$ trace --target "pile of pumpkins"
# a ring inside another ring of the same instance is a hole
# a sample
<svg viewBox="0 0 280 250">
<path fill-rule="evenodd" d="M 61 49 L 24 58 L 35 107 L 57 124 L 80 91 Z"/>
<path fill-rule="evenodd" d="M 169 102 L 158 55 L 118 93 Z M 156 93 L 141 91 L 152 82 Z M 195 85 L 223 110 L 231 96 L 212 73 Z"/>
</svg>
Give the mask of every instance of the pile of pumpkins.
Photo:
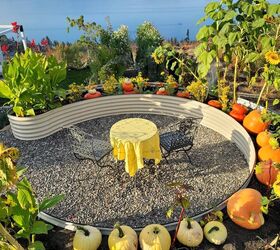
<svg viewBox="0 0 280 250">
<path fill-rule="evenodd" d="M 182 244 L 189 247 L 197 247 L 202 241 L 204 236 L 212 243 L 218 245 L 223 244 L 227 237 L 227 231 L 225 226 L 220 221 L 211 221 L 204 225 L 204 231 L 197 221 L 187 219 L 182 220 L 177 235 L 178 241 Z M 165 227 L 159 224 L 150 224 L 141 231 L 139 235 L 139 245 L 142 250 L 169 250 L 171 247 L 171 236 Z M 108 245 L 110 250 L 138 250 L 138 237 L 136 232 L 129 226 L 117 224 L 108 237 Z M 102 239 L 102 234 L 97 228 L 90 226 L 85 226 L 81 227 L 78 227 L 75 234 L 73 242 L 73 250 L 97 250 L 101 243 Z"/>
</svg>

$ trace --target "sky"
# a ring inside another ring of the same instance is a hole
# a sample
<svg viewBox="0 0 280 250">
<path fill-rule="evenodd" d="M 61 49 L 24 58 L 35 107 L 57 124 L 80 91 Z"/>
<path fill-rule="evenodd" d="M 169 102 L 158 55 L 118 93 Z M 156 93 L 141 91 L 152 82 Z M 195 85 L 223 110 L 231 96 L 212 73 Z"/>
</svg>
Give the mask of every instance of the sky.
<svg viewBox="0 0 280 250">
<path fill-rule="evenodd" d="M 66 32 L 67 24 L 66 17 L 77 18 L 83 14 L 86 21 L 94 21 L 99 24 L 105 25 L 105 19 L 108 15 L 112 24 L 115 29 L 122 24 L 127 25 L 132 39 L 135 37 L 137 26 L 146 20 L 151 21 L 165 38 L 175 37 L 181 40 L 185 38 L 187 29 L 189 29 L 191 39 L 195 39 L 195 35 L 199 28 L 196 24 L 197 20 L 203 16 L 203 10 L 205 5 L 211 1 L 205 0 L 117 0 L 50 0 L 46 1 L 38 0 L 0 0 L 0 24 L 9 24 L 15 21 L 23 25 L 27 38 L 39 41 L 48 34 L 51 40 L 68 41 L 72 42 L 78 39 L 80 34 L 77 30 L 71 29 L 69 34 Z M 271 0 L 270 2 L 278 3 L 278 0 Z"/>
</svg>

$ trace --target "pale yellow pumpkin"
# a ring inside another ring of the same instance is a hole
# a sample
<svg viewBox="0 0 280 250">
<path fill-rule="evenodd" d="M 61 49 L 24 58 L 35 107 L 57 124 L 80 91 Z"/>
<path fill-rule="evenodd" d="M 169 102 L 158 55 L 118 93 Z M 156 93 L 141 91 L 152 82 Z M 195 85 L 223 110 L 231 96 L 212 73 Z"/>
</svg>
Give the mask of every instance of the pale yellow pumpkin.
<svg viewBox="0 0 280 250">
<path fill-rule="evenodd" d="M 177 238 L 179 242 L 186 246 L 191 247 L 196 247 L 201 244 L 201 243 L 203 239 L 203 231 L 200 225 L 197 221 L 191 220 L 187 218 L 183 220 L 182 220 L 177 234 Z"/>
<path fill-rule="evenodd" d="M 139 239 L 140 246 L 142 250 L 169 250 L 171 245 L 171 237 L 169 233 L 165 227 L 159 224 L 151 224 L 147 226 L 140 232 Z"/>
<path fill-rule="evenodd" d="M 110 233 L 108 240 L 108 245 L 110 250 L 137 250 L 138 240 L 136 232 L 130 227 L 125 225 L 119 226 L 120 225 L 116 225 L 114 230 Z"/>
<path fill-rule="evenodd" d="M 75 234 L 73 242 L 73 249 L 76 250 L 97 250 L 100 245 L 102 240 L 102 236 L 101 232 L 97 228 L 90 226 L 81 226 L 83 227 L 78 227 Z"/>
<path fill-rule="evenodd" d="M 226 241 L 227 237 L 227 230 L 223 223 L 222 223 L 218 221 L 211 221 L 207 223 L 204 228 L 204 233 L 207 240 L 212 243 L 217 245 L 221 245 L 222 244 Z"/>
</svg>

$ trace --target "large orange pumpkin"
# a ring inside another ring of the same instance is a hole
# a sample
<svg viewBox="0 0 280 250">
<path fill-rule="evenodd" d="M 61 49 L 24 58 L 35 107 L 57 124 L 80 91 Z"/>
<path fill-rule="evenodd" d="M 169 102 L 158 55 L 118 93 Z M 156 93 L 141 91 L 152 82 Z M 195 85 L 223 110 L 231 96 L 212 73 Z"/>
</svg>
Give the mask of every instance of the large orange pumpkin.
<svg viewBox="0 0 280 250">
<path fill-rule="evenodd" d="M 272 161 L 271 160 L 267 161 L 259 162 L 255 168 L 255 175 L 259 182 L 261 182 L 261 183 L 271 187 L 276 180 L 279 172 L 279 169 L 274 167 Z"/>
<path fill-rule="evenodd" d="M 126 83 L 125 81 L 122 85 L 123 91 L 128 92 L 133 91 L 134 90 L 134 86 L 132 82 L 128 81 Z"/>
<path fill-rule="evenodd" d="M 269 140 L 271 135 L 270 134 L 267 130 L 261 132 L 257 135 L 256 140 L 256 141 L 259 147 L 263 147 L 269 144 Z"/>
<path fill-rule="evenodd" d="M 261 202 L 262 196 L 256 189 L 247 188 L 238 191 L 229 198 L 227 204 L 227 212 L 232 221 L 238 225 L 244 228 L 252 230 L 261 227 L 264 223 L 264 219 L 261 210 Z"/>
<path fill-rule="evenodd" d="M 232 111 L 233 111 L 238 114 L 245 114 L 249 111 L 248 110 L 245 106 L 241 104 L 236 103 L 232 105 Z"/>
<path fill-rule="evenodd" d="M 258 157 L 260 161 L 272 160 L 273 162 L 280 163 L 280 148 L 276 149 L 273 149 L 269 144 L 259 149 L 258 153 Z"/>
<path fill-rule="evenodd" d="M 262 121 L 261 116 L 261 111 L 259 110 L 253 110 L 247 115 L 245 117 L 243 121 L 243 125 L 248 132 L 255 134 L 257 134 L 267 129 L 269 123 L 265 122 Z"/>
</svg>

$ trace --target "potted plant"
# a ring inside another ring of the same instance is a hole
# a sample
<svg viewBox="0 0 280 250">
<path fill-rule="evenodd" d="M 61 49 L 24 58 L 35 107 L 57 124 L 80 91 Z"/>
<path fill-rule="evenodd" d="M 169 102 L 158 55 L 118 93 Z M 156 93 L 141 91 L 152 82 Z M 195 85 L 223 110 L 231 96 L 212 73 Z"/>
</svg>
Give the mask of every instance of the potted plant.
<svg viewBox="0 0 280 250">
<path fill-rule="evenodd" d="M 14 113 L 17 117 L 34 116 L 39 113 L 45 112 L 55 108 L 61 106 L 60 98 L 66 98 L 66 91 L 60 87 L 60 83 L 66 78 L 66 65 L 64 62 L 58 63 L 54 57 L 47 57 L 40 53 L 36 53 L 29 49 L 27 49 L 24 54 L 16 54 L 11 61 L 3 65 L 3 74 L 4 80 L 0 80 L 0 97 L 5 98 L 9 100 L 7 104 L 11 105 Z"/>
</svg>

